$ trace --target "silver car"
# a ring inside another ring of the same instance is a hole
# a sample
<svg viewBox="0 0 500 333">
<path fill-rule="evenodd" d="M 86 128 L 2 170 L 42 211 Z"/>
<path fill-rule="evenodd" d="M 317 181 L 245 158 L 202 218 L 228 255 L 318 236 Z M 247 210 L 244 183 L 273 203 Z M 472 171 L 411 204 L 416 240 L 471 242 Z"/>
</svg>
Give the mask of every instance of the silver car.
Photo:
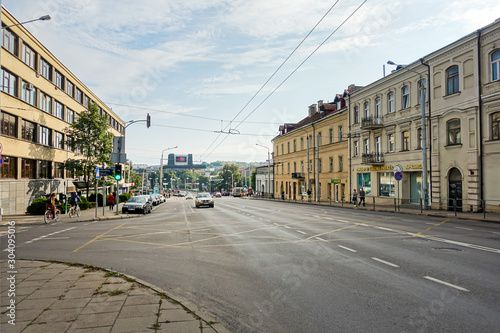
<svg viewBox="0 0 500 333">
<path fill-rule="evenodd" d="M 195 201 L 195 207 L 198 208 L 205 206 L 212 208 L 214 208 L 214 201 L 210 193 L 200 193 L 196 196 Z"/>
</svg>

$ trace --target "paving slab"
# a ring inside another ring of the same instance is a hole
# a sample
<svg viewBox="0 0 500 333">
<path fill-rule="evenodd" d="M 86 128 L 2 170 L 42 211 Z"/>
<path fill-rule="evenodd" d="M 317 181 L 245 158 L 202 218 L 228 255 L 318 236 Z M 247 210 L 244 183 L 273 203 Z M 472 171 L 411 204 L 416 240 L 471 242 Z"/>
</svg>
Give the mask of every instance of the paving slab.
<svg viewBox="0 0 500 333">
<path fill-rule="evenodd" d="M 96 302 L 87 304 L 81 313 L 84 314 L 100 313 L 113 312 L 119 312 L 122 308 L 124 304 L 124 300 L 118 300 L 118 301 Z"/>
<path fill-rule="evenodd" d="M 45 290 L 43 289 L 39 289 L 34 291 L 25 299 L 35 299 L 54 298 L 56 299 L 64 295 L 67 289 L 49 289 Z"/>
<path fill-rule="evenodd" d="M 118 312 L 108 312 L 110 313 L 90 314 L 80 314 L 77 319 L 71 326 L 71 329 L 84 328 L 91 328 L 103 326 L 111 326 L 115 324 L 116 319 L 118 315 Z"/>
<path fill-rule="evenodd" d="M 67 322 L 51 322 L 53 323 L 32 324 L 28 325 L 22 332 L 23 333 L 35 333 L 50 332 L 54 333 L 59 332 L 64 332 L 70 327 L 71 323 Z"/>
<path fill-rule="evenodd" d="M 63 322 L 67 322 L 76 320 L 78 316 L 83 309 L 84 308 L 61 309 L 50 309 L 50 308 L 41 313 L 33 323 L 48 323 Z"/>
<path fill-rule="evenodd" d="M 157 325 L 157 316 L 149 316 L 147 317 L 125 318 L 118 318 L 111 332 L 114 333 L 136 333 L 147 332 L 151 333 Z"/>
<path fill-rule="evenodd" d="M 118 318 L 130 318 L 141 317 L 156 316 L 159 310 L 159 304 L 147 304 L 145 305 L 144 304 L 140 305 L 124 306 L 121 310 L 119 315 Z"/>
<path fill-rule="evenodd" d="M 89 298 L 64 299 L 66 298 L 64 298 L 53 303 L 50 307 L 52 309 L 57 309 L 61 308 L 65 309 L 78 308 L 84 308 L 88 305 L 92 298 L 88 297 Z"/>
</svg>

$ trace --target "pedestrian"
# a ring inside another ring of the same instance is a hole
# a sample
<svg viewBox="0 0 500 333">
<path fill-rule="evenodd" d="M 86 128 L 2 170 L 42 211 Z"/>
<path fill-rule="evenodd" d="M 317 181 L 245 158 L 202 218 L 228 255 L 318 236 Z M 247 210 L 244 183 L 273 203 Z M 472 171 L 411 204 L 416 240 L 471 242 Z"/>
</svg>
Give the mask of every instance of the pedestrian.
<svg viewBox="0 0 500 333">
<path fill-rule="evenodd" d="M 361 205 L 361 201 L 363 203 L 363 207 L 365 207 L 365 193 L 362 187 L 361 186 L 359 193 L 359 205 Z"/>
<path fill-rule="evenodd" d="M 355 208 L 357 205 L 357 194 L 356 189 L 353 189 L 352 197 L 352 201 L 353 201 Z"/>
<path fill-rule="evenodd" d="M 115 202 L 115 199 L 114 192 L 108 196 L 108 201 L 109 209 L 112 210 L 113 210 Z"/>
</svg>

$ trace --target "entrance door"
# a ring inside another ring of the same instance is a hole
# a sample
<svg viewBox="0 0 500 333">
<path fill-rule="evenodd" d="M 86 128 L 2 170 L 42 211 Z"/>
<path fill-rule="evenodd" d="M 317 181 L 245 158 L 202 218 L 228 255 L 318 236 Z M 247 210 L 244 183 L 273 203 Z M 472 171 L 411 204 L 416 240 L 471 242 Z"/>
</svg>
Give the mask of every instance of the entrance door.
<svg viewBox="0 0 500 333">
<path fill-rule="evenodd" d="M 456 200 L 457 211 L 461 212 L 463 204 L 462 203 L 462 176 L 460 171 L 456 168 L 452 168 L 449 173 L 448 179 L 449 179 L 448 210 L 454 211 L 453 199 L 457 199 Z"/>
</svg>

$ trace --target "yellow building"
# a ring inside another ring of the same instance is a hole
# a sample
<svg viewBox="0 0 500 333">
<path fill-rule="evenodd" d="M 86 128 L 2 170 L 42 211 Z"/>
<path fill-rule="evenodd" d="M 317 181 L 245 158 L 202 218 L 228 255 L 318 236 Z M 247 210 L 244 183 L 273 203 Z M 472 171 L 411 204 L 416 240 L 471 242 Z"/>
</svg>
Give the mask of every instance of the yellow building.
<svg viewBox="0 0 500 333">
<path fill-rule="evenodd" d="M 337 95 L 332 103 L 319 102 L 310 106 L 308 116 L 296 124 L 285 124 L 280 127 L 280 134 L 272 140 L 274 148 L 274 197 L 289 200 L 340 201 L 346 200 L 348 178 L 348 170 L 347 111 L 345 98 L 349 91 L 345 91 L 344 95 Z"/>
<path fill-rule="evenodd" d="M 64 129 L 77 119 L 79 113 L 85 109 L 89 101 L 94 102 L 99 106 L 100 113 L 108 116 L 111 131 L 114 136 L 124 135 L 124 122 L 109 108 L 27 30 L 6 10 L 2 7 L 2 33 L 1 64 L 2 86 L 0 99 L 1 111 L 1 138 L 3 162 L 0 171 L 0 206 L 5 214 L 24 214 L 28 205 L 36 198 L 53 192 L 64 193 L 74 190 L 73 177 L 63 166 L 66 159 L 76 156 L 65 143 L 67 139 Z"/>
</svg>

